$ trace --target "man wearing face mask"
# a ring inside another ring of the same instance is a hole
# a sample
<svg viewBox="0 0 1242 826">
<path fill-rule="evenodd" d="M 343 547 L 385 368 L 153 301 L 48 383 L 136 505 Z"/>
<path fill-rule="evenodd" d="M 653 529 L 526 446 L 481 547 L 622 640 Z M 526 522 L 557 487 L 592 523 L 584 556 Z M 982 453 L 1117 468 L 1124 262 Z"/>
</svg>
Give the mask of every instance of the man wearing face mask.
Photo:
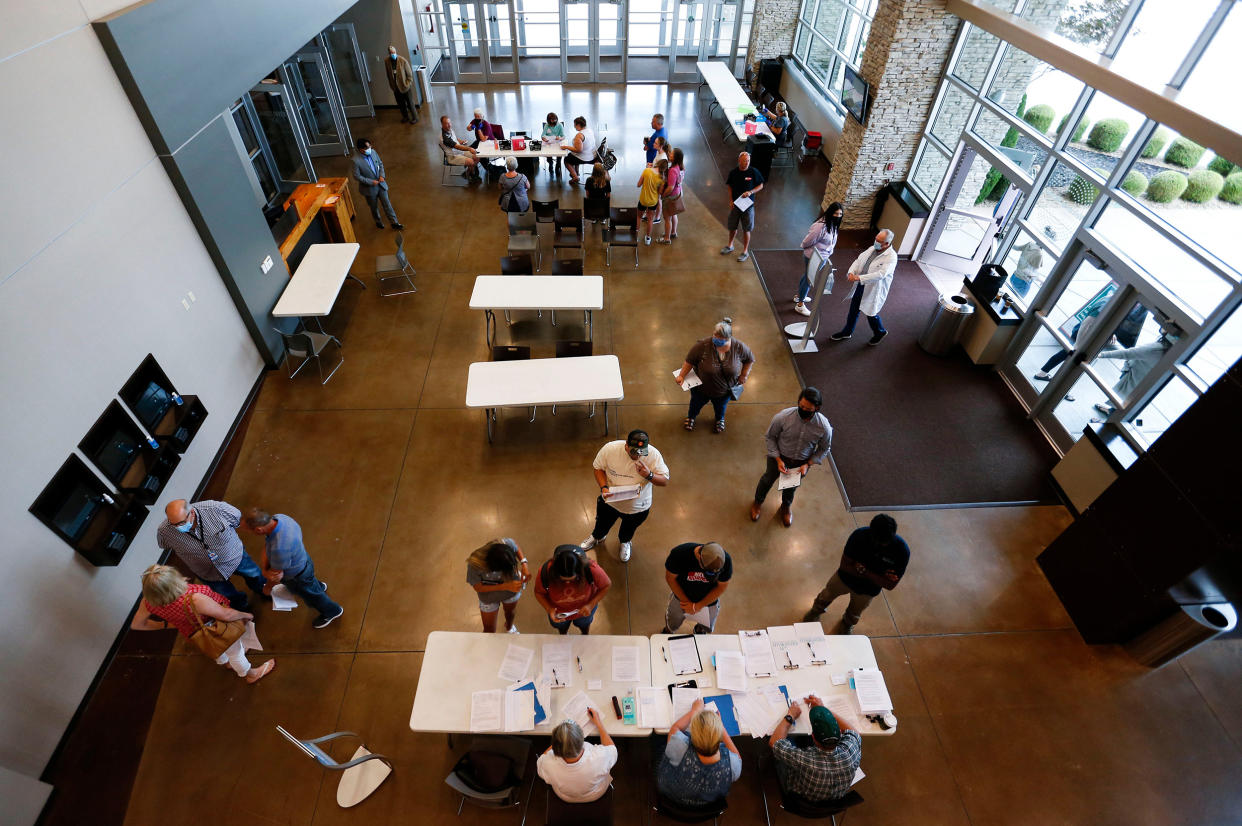
<svg viewBox="0 0 1242 826">
<path fill-rule="evenodd" d="M 235 610 L 249 612 L 249 600 L 228 579 L 234 574 L 241 574 L 248 586 L 260 599 L 271 600 L 264 592 L 265 579 L 259 567 L 246 553 L 236 530 L 242 520 L 240 510 L 223 501 L 205 500 L 189 504 L 183 498 L 170 502 L 165 509 L 166 517 L 157 530 L 157 543 L 161 549 L 172 551 L 203 583 L 226 598 Z"/>
<path fill-rule="evenodd" d="M 398 230 L 405 229 L 398 219 L 389 199 L 388 191 L 389 187 L 385 175 L 385 167 L 378 153 L 373 148 L 368 138 L 359 138 L 356 143 L 358 151 L 353 157 L 355 178 L 358 182 L 360 191 L 370 206 L 377 228 L 384 228 L 380 208 L 381 203 L 393 228 Z"/>
<path fill-rule="evenodd" d="M 893 248 L 894 234 L 890 229 L 881 229 L 875 238 L 872 248 L 861 254 L 850 266 L 847 279 L 855 284 L 845 325 L 842 330 L 830 336 L 830 341 L 837 342 L 851 338 L 860 312 L 866 316 L 873 334 L 868 343 L 872 346 L 878 345 L 888 333 L 882 323 L 879 314 L 888 294 L 897 262 L 897 254 Z"/>
<path fill-rule="evenodd" d="M 821 465 L 831 446 L 832 429 L 827 419 L 819 412 L 822 405 L 822 395 L 815 387 L 805 387 L 800 395 L 797 406 L 784 409 L 773 417 L 765 437 L 767 448 L 767 466 L 757 485 L 750 511 L 751 521 L 758 521 L 763 503 L 771 487 L 781 474 L 796 470 L 804 479 L 812 463 Z M 792 525 L 792 506 L 798 485 L 781 489 L 782 502 L 779 512 L 785 528 Z"/>
<path fill-rule="evenodd" d="M 417 123 L 418 117 L 411 93 L 414 78 L 411 65 L 406 58 L 398 54 L 396 47 L 390 45 L 388 51 L 388 57 L 384 62 L 387 79 L 402 115 L 402 123 Z"/>
<path fill-rule="evenodd" d="M 596 504 L 596 520 L 591 535 L 578 545 L 584 550 L 589 550 L 602 542 L 617 520 L 621 521 L 618 538 L 620 542 L 620 560 L 627 563 L 631 556 L 633 535 L 646 519 L 652 505 L 652 486 L 668 486 L 669 470 L 658 450 L 650 446 L 648 434 L 641 430 L 632 430 L 625 440 L 611 441 L 601 448 L 593 463 L 594 477 L 601 491 Z M 613 492 L 614 488 L 637 488 Z"/>
</svg>

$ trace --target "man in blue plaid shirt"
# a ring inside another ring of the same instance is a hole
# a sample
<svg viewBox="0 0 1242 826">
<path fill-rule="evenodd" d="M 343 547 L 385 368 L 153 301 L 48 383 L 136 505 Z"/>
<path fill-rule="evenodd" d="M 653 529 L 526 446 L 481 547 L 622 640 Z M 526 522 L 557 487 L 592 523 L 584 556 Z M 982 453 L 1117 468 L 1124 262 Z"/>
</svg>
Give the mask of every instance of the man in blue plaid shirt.
<svg viewBox="0 0 1242 826">
<path fill-rule="evenodd" d="M 815 695 L 806 698 L 812 735 L 788 735 L 789 730 L 804 710 L 797 700 L 790 705 L 789 713 L 777 726 L 769 739 L 782 789 L 815 804 L 837 799 L 848 793 L 852 780 L 861 760 L 861 736 L 849 723 L 837 718 Z"/>
</svg>

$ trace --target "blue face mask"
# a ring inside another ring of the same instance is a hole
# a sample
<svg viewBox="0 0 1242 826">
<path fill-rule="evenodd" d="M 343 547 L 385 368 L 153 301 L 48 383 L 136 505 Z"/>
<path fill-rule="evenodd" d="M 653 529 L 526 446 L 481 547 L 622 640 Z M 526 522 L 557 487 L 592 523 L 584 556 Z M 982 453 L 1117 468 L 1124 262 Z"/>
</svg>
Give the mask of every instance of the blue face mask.
<svg viewBox="0 0 1242 826">
<path fill-rule="evenodd" d="M 720 338 L 712 337 L 712 343 L 717 347 L 721 347 L 725 346 L 729 343 L 729 339 Z"/>
<path fill-rule="evenodd" d="M 174 526 L 177 531 L 182 533 L 186 533 L 190 532 L 193 526 L 193 522 L 191 520 L 189 515 L 187 515 L 186 523 Z"/>
<path fill-rule="evenodd" d="M 398 55 L 394 53 L 390 53 L 390 59 L 394 61 L 398 59 Z"/>
<path fill-rule="evenodd" d="M 368 147 L 363 150 L 364 154 L 368 156 L 372 155 L 373 151 L 373 149 L 369 147 Z"/>
<path fill-rule="evenodd" d="M 884 246 L 881 242 L 877 241 L 872 245 L 876 251 L 881 251 Z"/>
</svg>

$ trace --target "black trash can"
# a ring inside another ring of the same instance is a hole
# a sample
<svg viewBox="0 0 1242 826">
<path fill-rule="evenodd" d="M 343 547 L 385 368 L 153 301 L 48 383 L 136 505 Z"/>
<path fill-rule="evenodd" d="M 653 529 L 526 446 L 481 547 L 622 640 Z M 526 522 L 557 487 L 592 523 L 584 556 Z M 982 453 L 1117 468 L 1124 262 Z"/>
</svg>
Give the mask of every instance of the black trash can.
<svg viewBox="0 0 1242 826">
<path fill-rule="evenodd" d="M 747 140 L 746 149 L 751 155 L 751 164 L 762 176 L 765 181 L 770 179 L 773 160 L 777 146 L 775 142 L 762 135 L 763 140 L 758 140 L 753 137 Z"/>
<path fill-rule="evenodd" d="M 774 95 L 779 95 L 779 89 L 783 71 L 782 61 L 778 57 L 768 59 L 761 59 L 760 63 L 759 78 L 761 85 L 768 91 Z"/>
</svg>

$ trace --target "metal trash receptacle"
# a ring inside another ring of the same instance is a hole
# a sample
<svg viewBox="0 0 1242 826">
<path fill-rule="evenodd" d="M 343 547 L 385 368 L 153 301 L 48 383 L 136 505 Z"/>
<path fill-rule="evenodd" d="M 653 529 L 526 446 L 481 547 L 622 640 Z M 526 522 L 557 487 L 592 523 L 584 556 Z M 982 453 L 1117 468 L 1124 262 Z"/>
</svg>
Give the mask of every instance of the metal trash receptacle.
<svg viewBox="0 0 1242 826">
<path fill-rule="evenodd" d="M 1201 644 L 1236 628 L 1238 623 L 1237 611 L 1230 602 L 1204 604 L 1181 605 L 1176 613 L 1124 644 L 1126 651 L 1138 662 L 1151 667 L 1159 667 L 1173 660 Z"/>
<path fill-rule="evenodd" d="M 922 349 L 932 355 L 943 356 L 948 354 L 959 340 L 964 326 L 976 309 L 965 296 L 959 295 L 949 296 L 941 295 L 933 312 L 918 342 Z"/>
</svg>

